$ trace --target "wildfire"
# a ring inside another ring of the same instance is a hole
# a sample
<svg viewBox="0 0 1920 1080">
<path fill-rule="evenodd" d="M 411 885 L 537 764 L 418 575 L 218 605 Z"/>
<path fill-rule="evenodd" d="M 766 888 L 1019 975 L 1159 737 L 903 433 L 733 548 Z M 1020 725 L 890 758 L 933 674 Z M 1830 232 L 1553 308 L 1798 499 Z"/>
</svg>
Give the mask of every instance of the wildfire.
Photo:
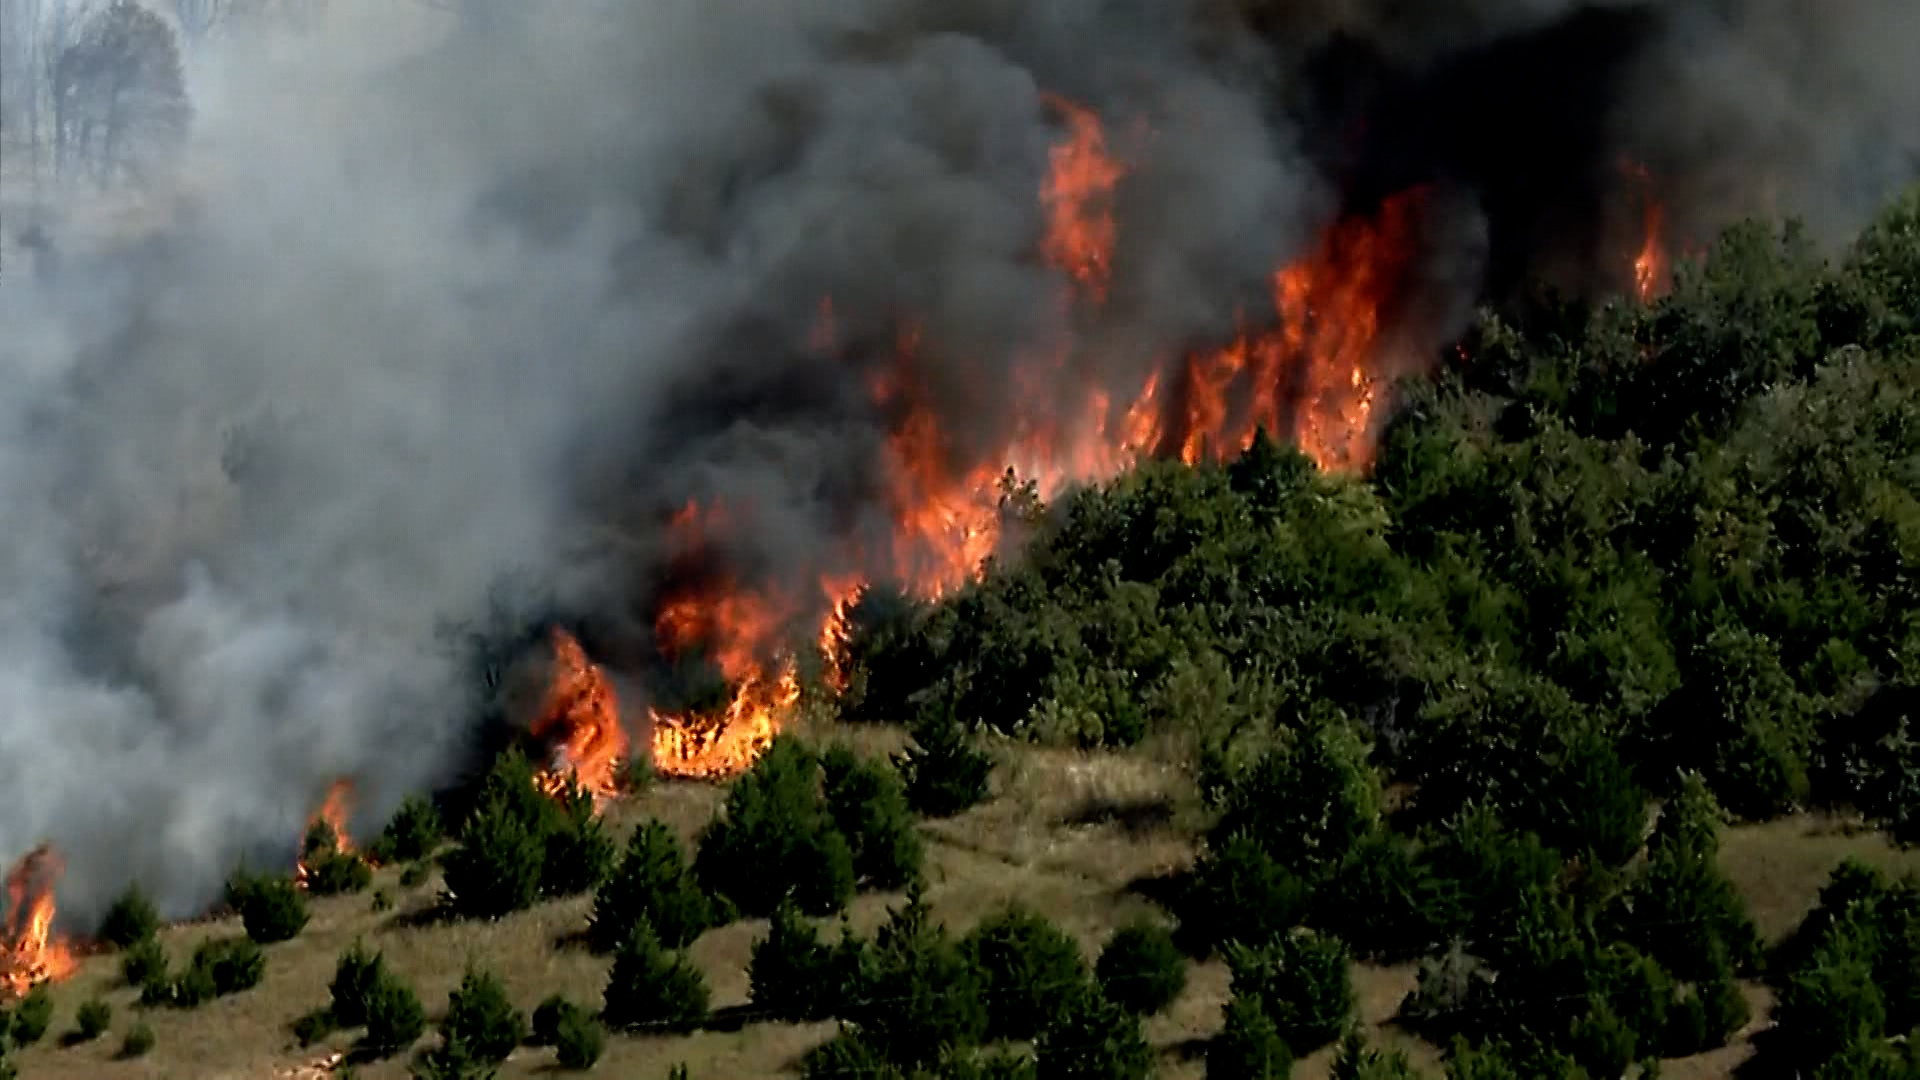
<svg viewBox="0 0 1920 1080">
<path fill-rule="evenodd" d="M 892 527 L 888 545 L 875 552 L 848 546 L 810 569 L 820 592 L 811 604 L 796 587 L 742 580 L 716 566 L 714 538 L 748 526 L 736 508 L 687 504 L 669 523 L 679 558 L 655 615 L 656 644 L 667 658 L 698 657 L 716 668 L 726 685 L 725 703 L 680 710 L 651 708 L 654 767 L 667 775 L 716 778 L 747 768 L 788 720 L 801 697 L 796 664 L 783 645 L 812 624 L 827 688 L 844 690 L 848 678 L 849 611 L 872 576 L 889 576 L 913 595 L 939 598 L 975 578 L 1002 542 L 1004 478 L 1033 479 L 1044 499 L 1067 487 L 1107 479 L 1147 456 L 1198 461 L 1240 450 L 1262 429 L 1292 440 L 1324 470 L 1361 469 L 1370 462 L 1386 348 L 1382 331 L 1416 254 L 1421 192 L 1387 199 L 1372 216 L 1349 218 L 1329 229 L 1308 253 L 1273 272 L 1270 316 L 1223 346 L 1165 357 L 1128 387 L 1103 382 L 1074 341 L 1036 342 L 1012 375 L 1003 444 L 979 446 L 943 426 L 939 393 L 921 378 L 928 344 L 912 321 L 903 322 L 890 359 L 869 369 L 870 398 L 888 433 L 878 480 Z M 1113 203 L 1129 172 L 1109 151 L 1099 116 L 1082 105 L 1049 95 L 1044 105 L 1062 120 L 1062 139 L 1052 150 L 1038 199 L 1047 221 L 1039 252 L 1061 275 L 1063 305 L 1072 323 L 1101 318 L 1112 278 L 1118 229 Z M 842 357 L 841 325 L 830 298 L 821 301 L 806 344 L 817 355 Z M 590 668 L 569 641 L 562 671 Z"/>
<path fill-rule="evenodd" d="M 1643 304 L 1663 296 L 1671 285 L 1671 267 L 1666 234 L 1665 210 L 1657 195 L 1652 174 L 1645 166 L 1629 161 L 1623 164 L 1624 171 L 1637 182 L 1640 192 L 1643 239 L 1633 261 L 1635 295 Z"/>
<path fill-rule="evenodd" d="M 71 975 L 78 963 L 67 941 L 52 934 L 56 909 L 54 889 L 64 872 L 64 864 L 57 852 L 45 843 L 27 854 L 9 870 L 5 881 L 8 897 L 5 941 L 0 946 L 0 997 L 17 997 L 26 994 L 35 984 L 61 980 Z"/>
<path fill-rule="evenodd" d="M 333 850 L 340 854 L 353 854 L 355 847 L 347 828 L 353 797 L 353 783 L 343 777 L 331 784 L 320 806 L 309 818 L 303 836 L 301 857 L 295 872 L 296 883 L 304 887 L 311 880 L 314 870 L 308 859 L 326 853 L 319 851 L 308 851 L 306 838 L 311 837 L 317 826 L 324 822 L 331 832 L 333 839 Z"/>
<path fill-rule="evenodd" d="M 536 782 L 548 793 L 559 794 L 569 777 L 598 802 L 618 794 L 619 764 L 628 754 L 629 741 L 621 724 L 615 692 L 605 672 L 588 658 L 576 638 L 561 628 L 553 629 L 553 675 L 544 707 L 531 729 L 533 736 L 555 742 L 553 763 L 536 775 Z"/>
</svg>

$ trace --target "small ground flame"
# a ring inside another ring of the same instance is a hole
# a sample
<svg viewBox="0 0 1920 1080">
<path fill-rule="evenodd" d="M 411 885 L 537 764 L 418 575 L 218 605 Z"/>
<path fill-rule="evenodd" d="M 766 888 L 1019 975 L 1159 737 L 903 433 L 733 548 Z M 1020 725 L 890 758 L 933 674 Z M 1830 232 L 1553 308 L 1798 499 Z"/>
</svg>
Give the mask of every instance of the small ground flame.
<svg viewBox="0 0 1920 1080">
<path fill-rule="evenodd" d="M 0 944 L 0 999 L 25 995 L 35 984 L 62 980 L 72 974 L 78 964 L 67 941 L 54 935 L 52 927 L 56 912 L 54 889 L 64 872 L 64 864 L 57 852 L 44 843 L 17 862 L 6 875 L 8 906 L 4 942 Z"/>
<path fill-rule="evenodd" d="M 551 740 L 555 745 L 551 765 L 537 774 L 536 781 L 543 790 L 556 794 L 563 790 L 569 776 L 597 802 L 617 795 L 619 788 L 619 765 L 628 754 L 629 742 L 620 719 L 617 701 L 611 682 L 601 667 L 590 660 L 576 638 L 563 629 L 553 629 L 553 676 L 544 705 L 530 732 L 537 738 Z"/>
</svg>

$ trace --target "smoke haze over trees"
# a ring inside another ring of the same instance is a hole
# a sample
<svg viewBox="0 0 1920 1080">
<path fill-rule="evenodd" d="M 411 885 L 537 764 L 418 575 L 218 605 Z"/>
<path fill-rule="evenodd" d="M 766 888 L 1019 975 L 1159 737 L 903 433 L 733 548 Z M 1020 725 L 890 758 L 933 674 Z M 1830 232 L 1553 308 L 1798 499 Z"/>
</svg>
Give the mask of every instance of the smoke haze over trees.
<svg viewBox="0 0 1920 1080">
<path fill-rule="evenodd" d="M 96 10 L 57 0 L 6 0 L 0 7 L 0 205 L 11 245 L 26 210 L 50 224 L 60 268 L 36 277 L 9 248 L 0 286 L 0 507 L 0 854 L 50 840 L 68 854 L 63 896 L 84 919 L 138 877 L 170 915 L 204 904 L 242 852 L 290 857 L 304 818 L 335 777 L 357 777 L 370 819 L 461 767 L 481 695 L 451 629 L 564 611 L 591 625 L 598 654 L 627 669 L 645 666 L 666 546 L 662 521 L 690 499 L 751 509 L 723 553 L 740 576 L 772 579 L 831 550 L 884 548 L 890 525 L 878 463 L 897 419 L 867 392 L 908 320 L 923 342 L 912 374 L 947 436 L 946 458 L 969 462 L 1009 445 L 1018 369 L 1037 343 L 1067 341 L 1070 377 L 1134 389 L 1163 355 L 1227 339 L 1268 294 L 1275 266 L 1307 253 L 1329 225 L 1411 187 L 1429 190 L 1408 298 L 1393 311 L 1400 372 L 1422 369 L 1458 334 L 1485 293 L 1540 275 L 1584 293 L 1618 289 L 1640 236 L 1641 190 L 1625 159 L 1652 176 L 1676 241 L 1758 208 L 1805 215 L 1821 238 L 1841 236 L 1913 173 L 1920 77 L 1901 53 L 1920 36 L 1920 8 L 1893 0 L 1830 7 L 1782 2 L 1270 4 L 868 0 L 459 6 L 347 4 L 290 32 L 270 17 L 195 22 L 184 5 L 153 5 L 181 34 L 192 123 L 187 151 L 150 198 L 171 210 L 151 233 L 117 236 L 52 169 L 59 68 Z M 1050 93 L 1097 111 L 1127 175 L 1112 197 L 1118 227 L 1107 302 L 1092 316 L 1065 311 L 1066 275 L 1040 257 L 1042 185 L 1063 125 Z M 807 350 L 823 297 L 832 297 L 839 354 Z"/>
</svg>

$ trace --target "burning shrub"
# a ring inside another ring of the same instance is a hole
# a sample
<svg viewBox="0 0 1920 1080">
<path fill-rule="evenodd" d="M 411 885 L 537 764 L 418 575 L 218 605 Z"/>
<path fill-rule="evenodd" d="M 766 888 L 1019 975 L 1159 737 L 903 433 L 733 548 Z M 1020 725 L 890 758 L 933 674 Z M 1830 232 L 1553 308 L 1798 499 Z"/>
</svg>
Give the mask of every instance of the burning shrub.
<svg viewBox="0 0 1920 1080">
<path fill-rule="evenodd" d="M 136 942 L 122 954 L 121 965 L 122 977 L 129 987 L 143 988 L 156 980 L 164 984 L 167 974 L 167 960 L 164 948 L 156 937 L 150 936 Z"/>
<path fill-rule="evenodd" d="M 1086 963 L 1077 943 L 1047 920 L 1024 909 L 1010 906 L 982 921 L 965 937 L 961 948 L 978 975 L 987 1012 L 987 1035 L 994 1039 L 1027 1040 L 1058 1018 L 1065 1003 L 1088 981 Z"/>
<path fill-rule="evenodd" d="M 333 849 L 321 851 L 310 851 L 304 863 L 307 870 L 305 881 L 308 891 L 314 895 L 320 896 L 362 892 L 371 885 L 373 874 L 371 866 L 358 855 Z M 326 827 L 323 821 L 319 827 Z"/>
<path fill-rule="evenodd" d="M 51 1024 L 54 1008 L 52 996 L 46 984 L 40 983 L 31 988 L 17 1003 L 7 1021 L 6 1034 L 14 1046 L 25 1046 L 34 1044 L 44 1037 Z"/>
<path fill-rule="evenodd" d="M 503 984 L 493 975 L 470 968 L 464 975 L 462 983 L 450 996 L 442 1030 L 446 1044 L 463 1044 L 477 1060 L 492 1063 L 503 1062 L 527 1035 L 526 1021 L 512 1003 Z"/>
<path fill-rule="evenodd" d="M 120 1059 L 128 1060 L 140 1058 L 151 1051 L 156 1042 L 154 1033 L 149 1025 L 141 1021 L 128 1031 L 118 1055 Z"/>
<path fill-rule="evenodd" d="M 1141 1016 L 1155 1015 L 1171 1004 L 1185 988 L 1187 979 L 1185 960 L 1165 927 L 1150 923 L 1136 923 L 1120 929 L 1101 952 L 1095 970 L 1097 980 L 1108 999 Z"/>
<path fill-rule="evenodd" d="M 442 839 L 443 833 L 440 818 L 432 802 L 423 796 L 413 795 L 403 801 L 370 850 L 370 857 L 383 864 L 416 862 L 431 855 Z"/>
<path fill-rule="evenodd" d="M 729 901 L 745 915 L 768 916 L 789 894 L 802 911 L 821 916 L 843 909 L 854 890 L 852 854 L 824 806 L 819 764 L 804 746 L 790 737 L 780 737 L 730 789 L 723 811 L 703 831 L 694 862 L 694 875 L 706 891 Z"/>
<path fill-rule="evenodd" d="M 604 996 L 603 1019 L 612 1028 L 634 1028 L 649 1026 L 686 1029 L 706 1020 L 711 995 L 703 975 L 682 955 L 667 952 L 644 919 L 632 925 L 627 938 L 616 952 Z"/>
<path fill-rule="evenodd" d="M 153 904 L 136 881 L 109 908 L 100 925 L 98 936 L 101 941 L 120 949 L 128 949 L 155 936 L 159 926 L 159 915 Z"/>
<path fill-rule="evenodd" d="M 584 1010 L 572 1009 L 560 1015 L 555 1028 L 553 1043 L 556 1049 L 556 1061 L 560 1068 L 570 1070 L 588 1070 L 597 1062 L 604 1050 L 606 1033 L 599 1020 Z"/>
<path fill-rule="evenodd" d="M 1338 940 L 1304 931 L 1295 931 L 1261 947 L 1232 946 L 1226 951 L 1234 993 L 1261 999 L 1283 1040 L 1296 1051 L 1313 1051 L 1337 1038 L 1345 1028 L 1355 1006 L 1348 951 Z"/>
<path fill-rule="evenodd" d="M 387 975 L 382 954 L 369 952 L 357 941 L 340 955 L 329 988 L 331 1000 L 330 1011 L 332 1020 L 341 1028 L 355 1028 L 367 1024 L 373 991 Z"/>
<path fill-rule="evenodd" d="M 589 940 L 595 951 L 611 952 L 618 948 L 636 923 L 645 920 L 666 948 L 681 948 L 691 943 L 712 924 L 712 905 L 692 876 L 678 838 L 659 820 L 648 820 L 633 833 L 617 870 L 596 891 L 589 926 Z"/>
<path fill-rule="evenodd" d="M 227 901 L 240 915 L 248 936 L 257 943 L 268 944 L 291 940 L 304 929 L 310 918 L 305 899 L 295 882 L 285 877 L 252 874 L 242 869 L 228 882 Z"/>
<path fill-rule="evenodd" d="M 1070 994 L 1059 1019 L 1040 1034 L 1036 1041 L 1037 1074 L 1050 1080 L 1143 1080 L 1152 1074 L 1153 1053 L 1140 1029 L 1139 1017 L 1108 999 L 1091 983 Z"/>
<path fill-rule="evenodd" d="M 960 947 L 934 922 L 918 886 L 910 889 L 905 904 L 893 910 L 887 922 L 875 933 L 865 985 L 849 1006 L 847 1019 L 857 1025 L 864 1039 L 890 1062 L 906 1066 L 932 1065 L 951 1049 L 975 1044 L 986 1028 L 987 1016 L 980 977 Z"/>
<path fill-rule="evenodd" d="M 811 924 L 807 923 L 790 901 L 783 902 L 772 915 L 768 936 L 754 943 L 748 967 L 750 1004 L 758 1011 L 790 1023 L 825 1019 L 833 1003 L 823 990 L 829 983 L 830 953 Z"/>
<path fill-rule="evenodd" d="M 365 993 L 365 1034 L 360 1045 L 363 1052 L 375 1058 L 390 1057 L 410 1047 L 426 1030 L 426 1014 L 413 989 L 389 972 L 381 971 Z"/>
<path fill-rule="evenodd" d="M 1205 1059 L 1207 1080 L 1284 1080 L 1291 1074 L 1294 1058 L 1268 1013 L 1264 1002 L 1256 996 L 1236 990 L 1225 1006 L 1222 1031 L 1207 1044 Z"/>
<path fill-rule="evenodd" d="M 913 726 L 913 744 L 900 755 L 897 763 L 906 783 L 906 796 L 912 811 L 930 818 L 949 818 L 987 799 L 993 760 L 972 745 L 965 728 L 951 712 L 934 711 L 923 715 Z"/>
<path fill-rule="evenodd" d="M 836 827 L 848 841 L 856 877 L 866 887 L 884 890 L 903 888 L 920 874 L 924 860 L 924 847 L 914 825 L 905 790 L 896 772 L 877 762 L 863 761 L 846 747 L 835 746 L 822 755 L 825 801 Z"/>
<path fill-rule="evenodd" d="M 111 1025 L 113 1012 L 112 1005 L 103 998 L 95 997 L 87 1000 L 76 1010 L 76 1026 L 71 1038 L 72 1042 L 90 1042 L 105 1034 Z"/>
</svg>

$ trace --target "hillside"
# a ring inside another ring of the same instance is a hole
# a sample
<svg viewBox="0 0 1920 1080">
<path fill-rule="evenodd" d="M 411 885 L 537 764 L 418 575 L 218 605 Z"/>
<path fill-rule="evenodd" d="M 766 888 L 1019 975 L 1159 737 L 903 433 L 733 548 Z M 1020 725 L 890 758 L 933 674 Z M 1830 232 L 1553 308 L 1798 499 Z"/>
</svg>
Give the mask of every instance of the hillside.
<svg viewBox="0 0 1920 1080">
<path fill-rule="evenodd" d="M 282 1076 L 349 1044 L 349 1039 L 302 1051 L 286 1029 L 290 1020 L 325 1001 L 336 955 L 358 937 L 384 951 L 436 1014 L 472 956 L 504 977 L 523 1010 L 556 991 L 591 1002 L 604 986 L 606 961 L 554 943 L 583 928 L 588 905 L 584 899 L 550 903 L 493 923 L 410 928 L 408 918 L 429 905 L 437 881 L 402 891 L 392 869 L 379 873 L 375 887 L 395 892 L 396 910 L 372 914 L 365 894 L 319 901 L 312 925 L 295 941 L 269 947 L 267 977 L 259 989 L 188 1012 L 161 1009 L 145 1013 L 159 1039 L 151 1056 L 117 1061 L 118 1037 L 71 1049 L 45 1044 L 19 1055 L 22 1076 L 60 1080 L 135 1078 L 213 1080 Z M 1136 881 L 1191 862 L 1197 839 L 1189 821 L 1198 808 L 1190 784 L 1147 754 L 1002 748 L 1009 758 L 993 800 L 953 820 L 930 826 L 932 902 L 940 920 L 961 931 L 1006 900 L 1019 900 L 1051 915 L 1093 953 L 1115 927 L 1152 907 L 1129 890 Z M 1834 863 L 1853 855 L 1897 873 L 1920 869 L 1920 854 L 1897 852 L 1877 835 L 1833 818 L 1797 817 L 1729 830 L 1721 861 L 1770 939 L 1799 922 Z M 597 1072 L 611 1076 L 665 1077 L 671 1065 L 685 1061 L 693 1077 L 785 1076 L 801 1053 L 830 1034 L 831 1024 L 750 1023 L 681 1037 L 615 1038 Z M 1217 960 L 1198 966 L 1181 999 L 1146 1028 L 1166 1077 L 1200 1077 L 1194 1043 L 1217 1032 L 1228 989 L 1225 967 Z M 765 934 L 765 920 L 748 920 L 708 934 L 692 949 L 722 1008 L 746 1005 L 745 967 L 751 942 Z M 1420 1063 L 1437 1061 L 1438 1051 L 1392 1029 L 1390 1019 L 1414 981 L 1409 967 L 1361 965 L 1356 974 L 1362 1015 L 1383 1039 L 1411 1048 Z M 657 815 L 689 838 L 719 802 L 718 788 L 669 783 L 614 810 L 617 823 Z M 56 1033 L 71 1027 L 73 1010 L 90 995 L 103 992 L 123 1017 L 133 1014 L 138 991 L 120 986 L 116 960 L 91 958 L 77 978 L 56 988 Z M 1663 1075 L 1691 1079 L 1724 1076 L 1749 1050 L 1743 1038 L 1726 1049 L 1671 1062 Z M 205 937 L 240 933 L 237 919 L 166 930 L 168 952 L 182 957 Z M 552 1051 L 525 1049 L 500 1070 L 503 1077 L 551 1076 Z M 875 752 L 899 743 L 898 733 L 825 728 L 811 737 L 854 741 Z M 853 907 L 855 925 L 872 927 L 898 895 L 869 895 Z M 406 1076 L 404 1058 L 358 1069 L 361 1080 Z M 1295 1076 L 1325 1077 L 1331 1053 L 1325 1050 L 1303 1062 Z M 1749 983 L 1758 1025 L 1766 1023 L 1766 990 Z"/>
</svg>

